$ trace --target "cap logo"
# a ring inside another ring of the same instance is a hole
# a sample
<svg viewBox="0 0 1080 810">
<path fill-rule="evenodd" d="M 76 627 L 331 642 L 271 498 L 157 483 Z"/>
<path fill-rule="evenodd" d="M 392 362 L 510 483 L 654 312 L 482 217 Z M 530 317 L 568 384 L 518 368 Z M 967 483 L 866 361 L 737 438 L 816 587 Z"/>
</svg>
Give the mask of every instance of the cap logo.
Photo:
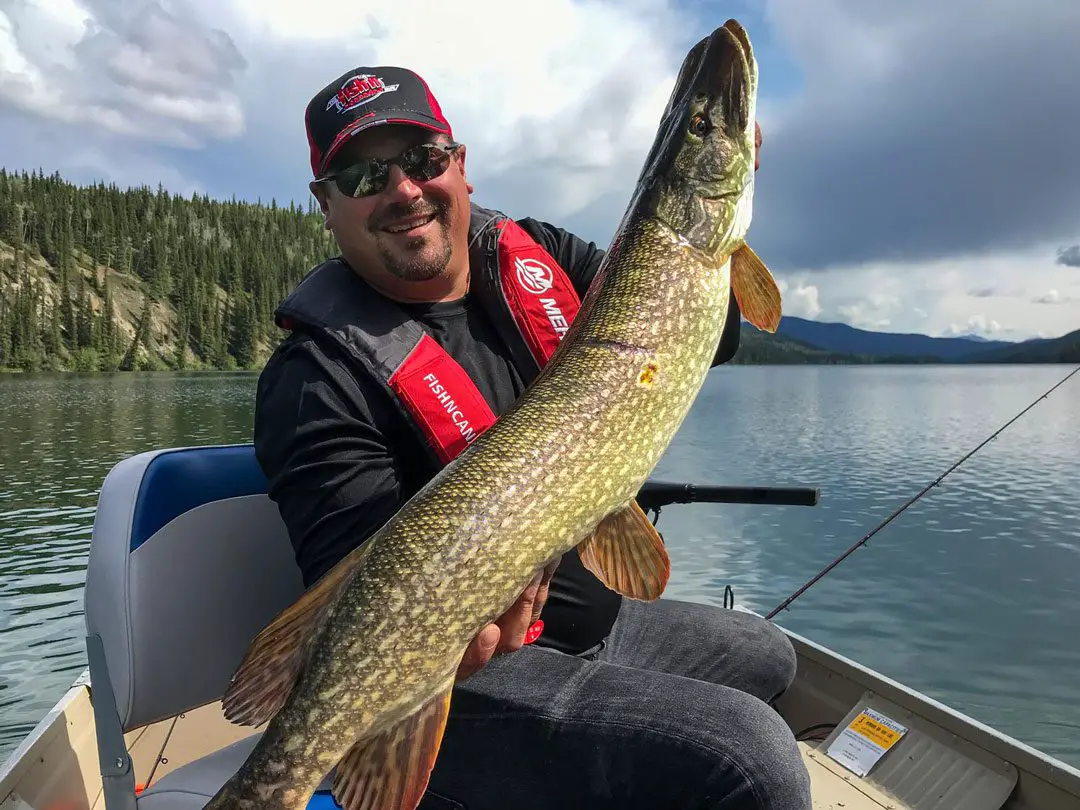
<svg viewBox="0 0 1080 810">
<path fill-rule="evenodd" d="M 522 288 L 531 293 L 538 295 L 550 290 L 553 285 L 553 275 L 551 269 L 545 264 L 534 258 L 515 258 L 515 269 L 517 279 Z"/>
<path fill-rule="evenodd" d="M 334 109 L 339 113 L 344 113 L 363 105 L 377 98 L 387 92 L 392 92 L 398 89 L 399 84 L 386 85 L 381 78 L 372 74 L 360 74 L 352 76 L 344 82 L 340 90 L 327 103 L 326 110 Z"/>
</svg>

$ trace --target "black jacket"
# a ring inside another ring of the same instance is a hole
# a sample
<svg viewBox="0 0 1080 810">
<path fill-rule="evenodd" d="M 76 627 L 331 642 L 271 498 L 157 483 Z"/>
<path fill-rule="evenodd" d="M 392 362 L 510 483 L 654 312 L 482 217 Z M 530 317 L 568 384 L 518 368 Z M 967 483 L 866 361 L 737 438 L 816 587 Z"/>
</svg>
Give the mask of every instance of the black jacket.
<svg viewBox="0 0 1080 810">
<path fill-rule="evenodd" d="M 382 525 L 437 471 L 414 431 L 404 424 L 385 392 L 330 340 L 306 330 L 297 330 L 282 341 L 260 375 L 256 398 L 254 440 L 257 457 L 269 480 L 269 495 L 278 505 L 289 532 L 305 584 L 309 586 Z M 518 367 L 474 296 L 459 302 L 400 305 L 465 368 L 496 414 L 504 412 L 523 392 L 531 374 Z M 546 627 L 541 642 L 572 653 L 593 646 L 607 631 L 617 612 L 620 597 L 599 584 L 573 553 L 566 556 L 554 579 L 543 616 Z M 582 297 L 604 257 L 603 251 L 556 226 L 525 218 L 517 222 L 555 258 Z M 732 295 L 731 310 L 715 363 L 727 362 L 739 347 L 740 315 Z"/>
</svg>

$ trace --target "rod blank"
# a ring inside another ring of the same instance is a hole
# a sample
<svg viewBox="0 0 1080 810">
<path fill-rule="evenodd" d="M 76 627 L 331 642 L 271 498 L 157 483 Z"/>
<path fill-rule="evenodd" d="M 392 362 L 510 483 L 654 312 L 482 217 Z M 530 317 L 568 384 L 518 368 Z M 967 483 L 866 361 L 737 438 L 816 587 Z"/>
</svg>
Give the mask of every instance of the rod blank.
<svg viewBox="0 0 1080 810">
<path fill-rule="evenodd" d="M 637 499 L 642 509 L 650 509 L 673 504 L 700 503 L 721 503 L 784 506 L 816 506 L 820 500 L 820 488 L 796 487 L 792 488 L 774 487 L 752 487 L 705 485 L 653 480 L 648 480 L 639 492 Z"/>
</svg>

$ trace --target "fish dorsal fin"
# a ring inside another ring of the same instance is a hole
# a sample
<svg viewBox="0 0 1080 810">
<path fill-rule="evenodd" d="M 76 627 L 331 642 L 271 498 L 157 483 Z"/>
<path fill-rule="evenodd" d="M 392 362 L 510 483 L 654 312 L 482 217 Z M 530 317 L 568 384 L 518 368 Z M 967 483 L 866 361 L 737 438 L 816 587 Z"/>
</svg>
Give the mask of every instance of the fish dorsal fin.
<svg viewBox="0 0 1080 810">
<path fill-rule="evenodd" d="M 594 531 L 577 547 L 583 566 L 608 587 L 626 597 L 649 602 L 660 597 L 666 586 L 670 572 L 670 562 L 662 539 L 637 502 L 632 500 L 628 505 L 610 514 L 599 523 Z"/>
<path fill-rule="evenodd" d="M 780 322 L 782 309 L 780 292 L 772 275 L 766 266 L 748 245 L 744 244 L 731 257 L 731 284 L 742 315 L 750 323 L 759 329 L 772 333 L 776 332 Z"/>
<path fill-rule="evenodd" d="M 440 748 L 448 714 L 454 681 L 451 677 L 436 696 L 411 715 L 372 738 L 356 741 L 338 764 L 332 786 L 332 796 L 344 810 L 414 810 L 424 795 Z"/>
<path fill-rule="evenodd" d="M 281 613 L 265 628 L 252 641 L 222 700 L 225 717 L 232 722 L 243 725 L 259 725 L 269 720 L 281 707 L 294 687 L 322 618 L 344 588 L 370 549 L 372 542 L 366 542 L 346 556 L 295 602 Z"/>
</svg>

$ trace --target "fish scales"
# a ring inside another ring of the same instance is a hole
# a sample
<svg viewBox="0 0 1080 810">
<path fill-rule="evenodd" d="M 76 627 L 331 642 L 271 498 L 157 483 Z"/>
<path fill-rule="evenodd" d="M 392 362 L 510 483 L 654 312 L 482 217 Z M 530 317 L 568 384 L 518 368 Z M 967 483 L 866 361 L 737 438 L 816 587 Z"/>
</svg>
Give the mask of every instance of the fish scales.
<svg viewBox="0 0 1080 810">
<path fill-rule="evenodd" d="M 592 306 L 598 313 L 617 312 L 620 318 L 597 317 L 597 326 L 575 340 L 568 333 L 558 372 L 537 379 L 533 396 L 503 417 L 473 444 L 477 448 L 448 475 L 434 481 L 376 535 L 365 565 L 326 620 L 329 627 L 339 611 L 349 614 L 356 628 L 325 647 L 325 660 L 312 669 L 326 674 L 309 682 L 312 691 L 345 678 L 361 705 L 392 705 L 384 687 L 385 672 L 398 667 L 392 692 L 401 696 L 402 681 L 426 685 L 434 671 L 449 664 L 490 618 L 508 608 L 539 567 L 556 554 L 571 550 L 600 519 L 632 498 L 649 474 L 692 401 L 714 356 L 723 324 L 717 317 L 728 301 L 727 272 L 718 267 L 708 274 L 677 272 L 693 258 L 675 235 L 653 220 L 640 224 L 641 250 L 632 228 L 623 253 L 610 266 L 612 275 L 646 275 L 662 301 L 666 290 L 678 290 L 671 307 L 687 312 L 696 327 L 690 334 L 670 329 L 664 307 L 632 318 L 621 317 L 626 307 L 614 300 L 622 294 L 618 283 Z M 649 362 L 659 367 L 654 382 L 645 385 L 638 379 Z M 350 665 L 362 649 L 373 665 L 356 672 Z M 463 525 L 456 515 L 477 515 L 476 521 Z M 627 437 L 642 438 L 639 446 L 627 447 Z M 408 704 L 419 697 L 411 693 L 401 699 Z"/>
<path fill-rule="evenodd" d="M 712 364 L 726 320 L 732 288 L 755 325 L 774 331 L 780 299 L 770 276 L 742 240 L 750 221 L 753 176 L 753 113 L 757 79 L 748 36 L 731 20 L 689 52 L 630 207 L 573 323 L 555 353 L 522 398 L 404 505 L 391 519 L 255 640 L 225 699 L 227 713 L 253 723 L 271 714 L 269 726 L 242 767 L 208 804 L 207 808 L 302 808 L 330 768 L 337 765 L 334 795 L 348 810 L 414 810 L 439 748 L 454 676 L 464 650 L 483 626 L 506 611 L 541 567 L 577 546 L 586 567 L 615 589 L 634 598 L 656 598 L 667 579 L 667 558 L 658 536 L 632 500 L 681 426 Z"/>
</svg>

